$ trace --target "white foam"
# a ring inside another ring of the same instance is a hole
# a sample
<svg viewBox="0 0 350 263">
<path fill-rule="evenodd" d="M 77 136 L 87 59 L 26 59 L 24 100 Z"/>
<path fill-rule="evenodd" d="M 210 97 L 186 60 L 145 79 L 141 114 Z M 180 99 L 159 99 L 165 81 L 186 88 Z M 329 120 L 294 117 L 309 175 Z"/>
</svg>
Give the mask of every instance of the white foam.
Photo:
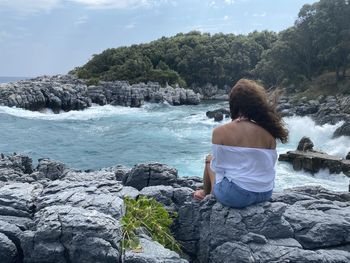
<svg viewBox="0 0 350 263">
<path fill-rule="evenodd" d="M 87 120 L 99 118 L 108 117 L 119 115 L 132 115 L 144 111 L 144 108 L 134 108 L 119 106 L 104 105 L 104 106 L 93 105 L 89 108 L 83 110 L 77 111 L 62 112 L 62 111 L 58 114 L 53 113 L 50 109 L 46 109 L 40 112 L 36 111 L 31 111 L 19 108 L 12 107 L 0 106 L 0 113 L 2 113 L 22 118 L 32 119 L 55 120 Z"/>
</svg>

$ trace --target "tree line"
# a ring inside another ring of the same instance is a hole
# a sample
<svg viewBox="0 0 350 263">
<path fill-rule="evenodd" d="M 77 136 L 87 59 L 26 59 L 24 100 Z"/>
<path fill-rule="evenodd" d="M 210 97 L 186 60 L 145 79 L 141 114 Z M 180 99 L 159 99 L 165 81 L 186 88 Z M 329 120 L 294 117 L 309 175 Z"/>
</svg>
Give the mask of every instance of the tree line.
<svg viewBox="0 0 350 263">
<path fill-rule="evenodd" d="M 185 34 L 180 33 L 172 37 L 164 37 L 146 44 L 135 45 L 108 49 L 97 55 L 93 55 L 92 59 L 82 67 L 75 68 L 72 72 L 81 78 L 95 80 L 127 80 L 132 83 L 152 81 L 156 81 L 162 84 L 173 84 L 177 83 L 181 86 L 190 87 L 194 85 L 201 86 L 210 83 L 221 87 L 230 86 L 242 77 L 250 78 L 259 80 L 267 86 L 284 86 L 299 85 L 327 71 L 335 71 L 336 81 L 340 81 L 346 77 L 346 71 L 350 63 L 350 5 L 349 0 L 321 0 L 311 5 L 307 4 L 302 7 L 293 26 L 278 33 L 267 31 L 259 32 L 255 31 L 246 35 L 239 35 L 218 33 L 213 35 L 194 31 Z"/>
</svg>

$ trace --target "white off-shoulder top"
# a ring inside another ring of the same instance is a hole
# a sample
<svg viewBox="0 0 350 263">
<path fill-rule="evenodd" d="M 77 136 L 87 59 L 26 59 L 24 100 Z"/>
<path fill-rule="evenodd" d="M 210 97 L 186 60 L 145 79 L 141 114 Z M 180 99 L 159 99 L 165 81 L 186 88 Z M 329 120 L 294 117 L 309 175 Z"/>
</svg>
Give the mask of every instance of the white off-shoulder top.
<svg viewBox="0 0 350 263">
<path fill-rule="evenodd" d="M 210 166 L 216 175 L 216 183 L 220 183 L 225 176 L 230 181 L 236 184 L 240 187 L 249 191 L 258 192 L 264 192 L 272 190 L 274 187 L 275 171 L 275 165 L 277 158 L 277 152 L 275 149 L 255 148 L 212 144 L 212 160 Z"/>
</svg>

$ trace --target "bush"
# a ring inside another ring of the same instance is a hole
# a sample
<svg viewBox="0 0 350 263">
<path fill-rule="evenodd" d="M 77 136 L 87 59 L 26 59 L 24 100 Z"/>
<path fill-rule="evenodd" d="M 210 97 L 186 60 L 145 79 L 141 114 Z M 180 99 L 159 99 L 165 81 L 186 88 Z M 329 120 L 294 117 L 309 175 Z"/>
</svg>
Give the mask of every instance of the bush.
<svg viewBox="0 0 350 263">
<path fill-rule="evenodd" d="M 152 198 L 150 199 L 143 196 L 136 200 L 125 197 L 124 201 L 126 208 L 126 212 L 121 221 L 123 228 L 122 249 L 123 253 L 127 249 L 140 250 L 141 248 L 138 236 L 135 231 L 141 229 L 145 230 L 147 234 L 151 236 L 153 240 L 158 242 L 167 248 L 179 252 L 181 251 L 179 244 L 172 235 L 170 231 L 170 227 L 173 223 L 173 219 L 161 204 Z M 178 216 L 175 212 L 172 216 Z"/>
</svg>

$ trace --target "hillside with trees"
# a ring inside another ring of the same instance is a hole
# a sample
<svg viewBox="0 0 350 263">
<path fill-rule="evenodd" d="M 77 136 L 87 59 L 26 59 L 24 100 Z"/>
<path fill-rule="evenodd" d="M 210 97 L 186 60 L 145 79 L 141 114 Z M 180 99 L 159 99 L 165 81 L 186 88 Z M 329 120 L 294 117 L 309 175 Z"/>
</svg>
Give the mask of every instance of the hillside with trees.
<svg viewBox="0 0 350 263">
<path fill-rule="evenodd" d="M 171 84 L 178 83 L 181 87 L 202 86 L 208 83 L 216 85 L 220 88 L 231 85 L 243 77 L 259 80 L 267 87 L 282 86 L 291 91 L 305 89 L 326 79 L 332 87 L 344 86 L 350 62 L 350 7 L 349 0 L 321 0 L 311 5 L 307 4 L 302 7 L 295 22 L 294 26 L 278 33 L 267 31 L 259 32 L 255 31 L 246 35 L 200 33 L 195 31 L 184 34 L 180 33 L 172 37 L 165 37 L 149 43 L 108 49 L 93 57 L 90 61 L 83 66 L 75 69 L 71 72 L 77 75 L 81 78 L 95 80 L 127 80 L 131 83 L 154 81 Z M 342 92 L 347 91 L 343 87 Z"/>
</svg>

